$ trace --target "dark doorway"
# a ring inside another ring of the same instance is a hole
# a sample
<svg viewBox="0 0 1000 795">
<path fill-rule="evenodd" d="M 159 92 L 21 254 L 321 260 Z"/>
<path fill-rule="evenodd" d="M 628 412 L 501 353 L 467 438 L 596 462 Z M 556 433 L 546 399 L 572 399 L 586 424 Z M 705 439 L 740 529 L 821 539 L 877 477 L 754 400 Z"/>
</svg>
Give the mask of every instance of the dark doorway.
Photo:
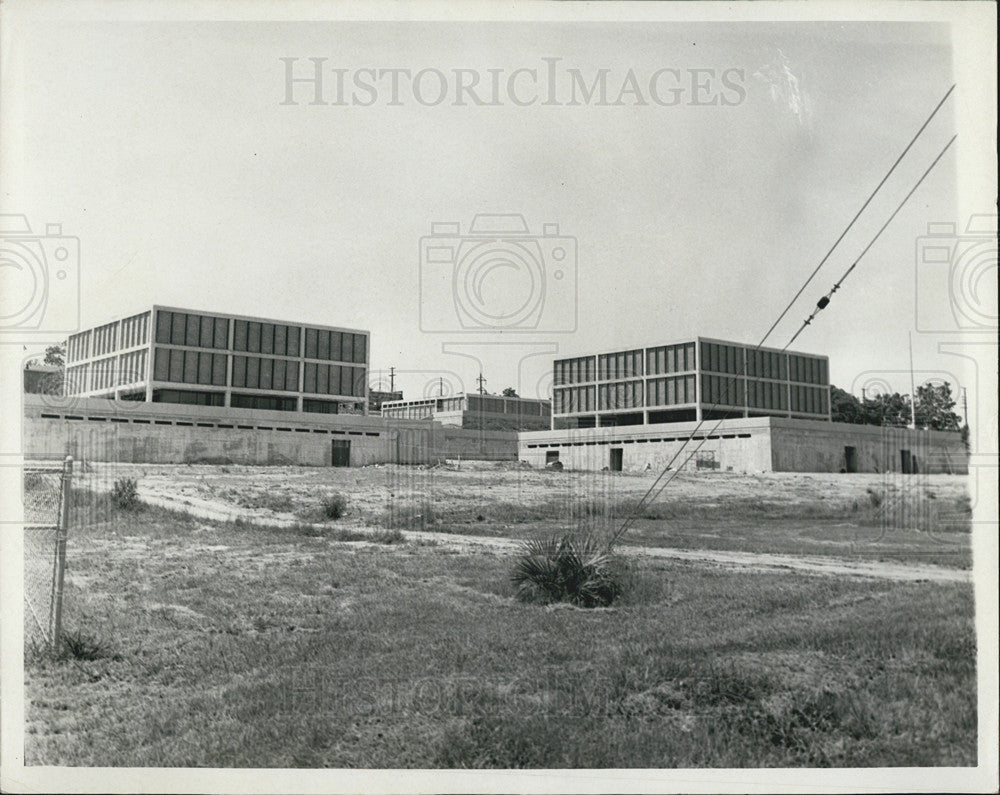
<svg viewBox="0 0 1000 795">
<path fill-rule="evenodd" d="M 844 448 L 845 464 L 845 471 L 848 473 L 857 473 L 857 459 L 856 448 L 852 446 L 847 446 Z"/>
<path fill-rule="evenodd" d="M 560 460 L 560 455 L 558 450 L 547 450 L 545 456 L 545 461 L 546 467 Z"/>
<path fill-rule="evenodd" d="M 913 472 L 912 467 L 911 452 L 906 449 L 900 449 L 901 463 L 901 472 L 904 474 L 909 474 Z"/>
<path fill-rule="evenodd" d="M 610 451 L 610 471 L 621 472 L 623 468 L 623 448 L 612 448 Z"/>
<path fill-rule="evenodd" d="M 337 467 L 350 467 L 350 448 L 351 444 L 350 440 L 342 440 L 336 439 L 332 441 L 332 466 Z"/>
</svg>

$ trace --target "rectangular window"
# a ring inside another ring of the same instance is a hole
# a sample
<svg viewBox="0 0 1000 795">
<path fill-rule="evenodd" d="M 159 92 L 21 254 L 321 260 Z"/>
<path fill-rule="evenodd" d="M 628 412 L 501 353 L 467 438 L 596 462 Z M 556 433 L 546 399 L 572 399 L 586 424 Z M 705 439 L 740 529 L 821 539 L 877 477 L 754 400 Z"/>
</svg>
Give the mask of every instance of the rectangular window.
<svg viewBox="0 0 1000 795">
<path fill-rule="evenodd" d="M 316 392 L 316 375 L 317 365 L 314 363 L 305 363 L 304 374 L 303 392 L 314 393 Z M 308 329 L 307 331 L 307 351 L 308 349 Z"/>
<path fill-rule="evenodd" d="M 184 371 L 184 353 L 182 350 L 170 349 L 169 355 L 170 357 L 168 378 L 167 380 L 175 382 L 182 382 Z"/>
<path fill-rule="evenodd" d="M 301 327 L 289 326 L 287 329 L 287 355 L 292 356 L 300 356 L 300 349 Z"/>
<path fill-rule="evenodd" d="M 232 356 L 233 363 L 232 368 L 232 386 L 237 387 L 244 387 L 246 384 L 246 356 Z"/>
<path fill-rule="evenodd" d="M 209 353 L 198 353 L 198 364 L 197 383 L 205 385 L 212 385 L 212 361 L 213 355 Z"/>
<path fill-rule="evenodd" d="M 287 327 L 283 325 L 276 325 L 274 328 L 274 344 L 273 349 L 275 354 L 282 355 L 286 355 L 287 345 Z"/>
<path fill-rule="evenodd" d="M 247 351 L 247 331 L 248 323 L 244 320 L 236 320 L 234 323 L 234 334 L 233 349 L 239 351 Z"/>
<path fill-rule="evenodd" d="M 263 323 L 260 327 L 260 352 L 266 354 L 270 354 L 274 352 L 274 328 L 273 324 Z"/>
<path fill-rule="evenodd" d="M 317 329 L 306 328 L 305 333 L 305 358 L 317 358 Z"/>
<path fill-rule="evenodd" d="M 210 348 L 214 347 L 214 322 L 212 317 L 202 316 L 200 326 L 200 337 L 199 346 L 205 348 Z"/>
<path fill-rule="evenodd" d="M 261 325 L 259 322 L 248 322 L 247 335 L 247 351 L 253 353 L 260 352 L 261 348 Z"/>
<path fill-rule="evenodd" d="M 367 352 L 367 337 L 364 335 L 356 335 L 354 348 L 355 356 L 355 362 L 362 364 L 366 364 Z"/>
<path fill-rule="evenodd" d="M 286 389 L 289 391 L 299 391 L 299 363 L 296 361 L 288 361 L 286 364 Z"/>
<path fill-rule="evenodd" d="M 274 359 L 272 367 L 272 381 L 274 389 L 283 390 L 287 389 L 285 382 L 286 360 L 282 359 Z"/>
<path fill-rule="evenodd" d="M 320 329 L 317 333 L 317 358 L 328 360 L 330 359 L 330 337 L 329 332 Z"/>
<path fill-rule="evenodd" d="M 186 383 L 197 383 L 198 379 L 198 368 L 199 364 L 198 360 L 199 354 L 197 351 L 184 351 L 184 374 L 183 381 Z"/>
<path fill-rule="evenodd" d="M 224 354 L 212 354 L 212 384 L 218 386 L 226 386 L 226 379 L 227 356 Z"/>
<path fill-rule="evenodd" d="M 258 388 L 259 384 L 260 363 L 260 359 L 256 357 L 247 357 L 247 363 L 246 386 L 249 388 Z"/>
<path fill-rule="evenodd" d="M 222 318 L 214 318 L 214 342 L 213 347 L 223 349 L 228 348 L 229 342 L 228 337 L 229 323 L 228 319 Z"/>
<path fill-rule="evenodd" d="M 171 317 L 171 322 L 170 343 L 176 345 L 183 345 L 185 341 L 185 315 L 182 313 L 170 313 Z"/>
<path fill-rule="evenodd" d="M 164 310 L 158 310 L 156 321 L 156 342 L 161 343 L 169 343 L 171 336 L 171 313 Z"/>
<path fill-rule="evenodd" d="M 159 381 L 168 380 L 169 376 L 169 349 L 158 347 L 155 349 L 154 364 L 154 379 Z"/>
<path fill-rule="evenodd" d="M 186 330 L 184 344 L 190 347 L 198 347 L 200 339 L 200 319 L 198 315 L 185 315 L 186 325 Z"/>
<path fill-rule="evenodd" d="M 272 385 L 273 359 L 267 358 L 262 358 L 260 361 L 260 366 L 259 387 L 263 389 L 273 389 Z"/>
<path fill-rule="evenodd" d="M 344 333 L 342 336 L 342 343 L 343 347 L 342 352 L 342 361 L 349 362 L 354 362 L 354 335 L 350 333 Z"/>
</svg>

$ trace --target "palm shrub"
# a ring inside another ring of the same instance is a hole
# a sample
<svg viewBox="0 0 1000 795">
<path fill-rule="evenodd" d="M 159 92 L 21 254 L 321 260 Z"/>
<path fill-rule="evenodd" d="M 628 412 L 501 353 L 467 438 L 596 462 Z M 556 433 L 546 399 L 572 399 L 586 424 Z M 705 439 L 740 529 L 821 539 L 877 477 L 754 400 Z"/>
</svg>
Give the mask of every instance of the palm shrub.
<svg viewBox="0 0 1000 795">
<path fill-rule="evenodd" d="M 140 506 L 140 502 L 136 479 L 123 477 L 116 480 L 113 485 L 111 492 L 111 498 L 119 510 L 126 511 L 136 511 Z"/>
<path fill-rule="evenodd" d="M 532 540 L 525 543 L 511 576 L 520 600 L 534 602 L 568 602 L 581 607 L 608 606 L 623 590 L 615 569 L 616 559 L 610 546 L 589 535 L 576 539 L 570 532 L 561 536 Z"/>
</svg>

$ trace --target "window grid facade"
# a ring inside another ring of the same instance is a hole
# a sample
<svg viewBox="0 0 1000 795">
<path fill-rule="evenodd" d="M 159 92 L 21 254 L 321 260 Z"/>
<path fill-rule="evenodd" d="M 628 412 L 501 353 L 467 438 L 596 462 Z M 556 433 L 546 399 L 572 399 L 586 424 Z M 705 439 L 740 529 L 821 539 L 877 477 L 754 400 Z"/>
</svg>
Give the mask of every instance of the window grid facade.
<svg viewBox="0 0 1000 795">
<path fill-rule="evenodd" d="M 207 314 L 163 306 L 72 335 L 67 343 L 67 394 L 103 393 L 107 395 L 168 402 L 210 402 L 206 405 L 238 405 L 252 408 L 275 407 L 285 410 L 304 410 L 304 394 L 316 395 L 310 404 L 310 411 L 367 411 L 367 379 L 368 333 L 352 330 L 315 327 L 263 319 Z M 276 401 L 266 393 L 285 393 Z M 254 400 L 254 391 L 260 391 L 262 400 Z M 199 389 L 177 389 L 182 384 Z"/>
<path fill-rule="evenodd" d="M 582 383 L 592 382 L 596 380 L 596 357 L 591 356 L 562 360 L 557 360 L 554 364 L 554 385 L 559 386 Z"/>
<path fill-rule="evenodd" d="M 125 349 L 147 345 L 149 341 L 149 321 L 150 313 L 146 312 L 125 319 L 121 321 L 121 333 L 120 348 Z"/>
<path fill-rule="evenodd" d="M 661 408 L 688 410 L 699 419 L 715 415 L 716 410 L 738 414 L 772 414 L 830 419 L 829 364 L 826 357 L 768 349 L 758 349 L 750 345 L 698 338 L 692 341 L 558 360 L 553 363 L 553 427 L 557 419 L 584 427 L 621 422 L 652 422 L 651 415 L 662 418 L 668 415 Z"/>
</svg>

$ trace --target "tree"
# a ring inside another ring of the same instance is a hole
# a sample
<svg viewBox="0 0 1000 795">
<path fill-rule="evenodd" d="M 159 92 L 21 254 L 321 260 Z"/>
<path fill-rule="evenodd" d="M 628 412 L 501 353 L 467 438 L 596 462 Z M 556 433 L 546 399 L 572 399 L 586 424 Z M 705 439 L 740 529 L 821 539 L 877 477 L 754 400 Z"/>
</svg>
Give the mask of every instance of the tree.
<svg viewBox="0 0 1000 795">
<path fill-rule="evenodd" d="M 909 425 L 911 420 L 910 403 L 909 396 L 905 396 L 898 393 L 882 394 L 865 400 L 862 404 L 865 424 L 895 427 L 905 427 Z"/>
<path fill-rule="evenodd" d="M 860 400 L 846 391 L 831 384 L 831 417 L 834 422 L 855 423 L 865 423 L 865 413 Z"/>
<path fill-rule="evenodd" d="M 939 384 L 928 383 L 918 387 L 916 391 L 916 427 L 940 430 L 960 430 L 961 424 L 961 418 L 952 410 L 956 404 L 951 393 L 951 386 L 947 381 Z"/>
<path fill-rule="evenodd" d="M 502 390 L 501 395 L 505 397 L 519 397 L 516 391 L 513 387 L 507 387 Z"/>
<path fill-rule="evenodd" d="M 55 365 L 61 367 L 65 367 L 66 342 L 63 342 L 58 344 L 47 347 L 45 351 L 44 364 L 49 365 Z"/>
</svg>

